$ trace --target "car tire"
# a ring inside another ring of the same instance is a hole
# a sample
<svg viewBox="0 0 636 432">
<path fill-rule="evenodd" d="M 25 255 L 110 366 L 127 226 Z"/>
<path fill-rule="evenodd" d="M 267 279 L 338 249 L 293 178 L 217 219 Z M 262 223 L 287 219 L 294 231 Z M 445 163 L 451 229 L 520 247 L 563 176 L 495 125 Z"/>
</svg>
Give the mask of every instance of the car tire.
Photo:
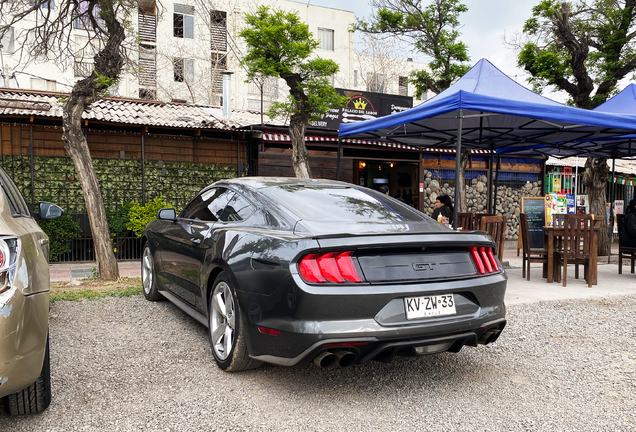
<svg viewBox="0 0 636 432">
<path fill-rule="evenodd" d="M 143 251 L 141 263 L 142 289 L 145 298 L 150 301 L 156 301 L 163 300 L 164 298 L 157 289 L 156 277 L 154 267 L 154 261 L 150 247 L 146 245 Z"/>
<path fill-rule="evenodd" d="M 6 396 L 5 401 L 5 407 L 7 412 L 12 416 L 36 413 L 44 411 L 50 405 L 51 399 L 50 364 L 49 345 L 48 336 L 47 338 L 44 360 L 40 376 L 35 382 L 26 388 L 16 393 Z"/>
<path fill-rule="evenodd" d="M 209 336 L 212 352 L 217 365 L 222 369 L 229 372 L 237 372 L 257 368 L 262 362 L 249 357 L 247 346 L 246 327 L 246 319 L 239 305 L 235 290 L 225 273 L 220 273 L 214 282 L 208 305 Z"/>
</svg>

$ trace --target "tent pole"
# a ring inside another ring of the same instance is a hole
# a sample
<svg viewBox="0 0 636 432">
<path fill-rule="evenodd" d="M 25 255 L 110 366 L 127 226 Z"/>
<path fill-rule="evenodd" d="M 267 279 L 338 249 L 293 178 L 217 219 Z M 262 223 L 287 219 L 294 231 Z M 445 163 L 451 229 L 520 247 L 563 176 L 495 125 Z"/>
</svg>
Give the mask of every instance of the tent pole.
<svg viewBox="0 0 636 432">
<path fill-rule="evenodd" d="M 608 252 L 608 264 L 610 263 L 611 257 L 611 244 L 613 241 L 613 229 L 615 216 L 614 215 L 614 211 L 615 185 L 615 157 L 613 157 L 612 162 L 612 181 L 611 185 L 610 208 L 610 222 L 608 230 L 609 231 Z"/>
<path fill-rule="evenodd" d="M 579 158 L 577 155 L 576 158 L 575 172 L 574 181 L 574 187 L 575 205 L 575 209 L 576 211 L 577 189 L 578 169 Z"/>
<path fill-rule="evenodd" d="M 463 110 L 459 110 L 459 119 L 457 139 L 456 150 L 456 159 L 455 182 L 454 200 L 453 223 L 453 228 L 457 231 L 458 219 L 459 188 L 458 186 L 459 182 L 461 160 L 461 142 L 462 138 L 463 116 Z"/>
<path fill-rule="evenodd" d="M 488 199 L 487 208 L 487 213 L 490 214 L 492 213 L 492 207 L 493 185 L 494 185 L 493 178 L 493 164 L 494 160 L 493 151 L 493 147 L 491 144 L 490 148 L 489 171 L 488 180 L 488 184 L 487 201 Z"/>
<path fill-rule="evenodd" d="M 499 179 L 498 177 L 500 165 L 500 156 L 497 156 L 497 158 L 495 164 L 495 178 L 494 191 L 492 201 L 492 214 L 496 214 L 496 201 L 498 186 Z"/>
<path fill-rule="evenodd" d="M 337 182 L 339 180 L 340 168 L 340 164 L 341 144 L 341 140 L 339 135 L 338 137 L 338 146 L 337 161 L 336 174 L 336 178 Z"/>
</svg>

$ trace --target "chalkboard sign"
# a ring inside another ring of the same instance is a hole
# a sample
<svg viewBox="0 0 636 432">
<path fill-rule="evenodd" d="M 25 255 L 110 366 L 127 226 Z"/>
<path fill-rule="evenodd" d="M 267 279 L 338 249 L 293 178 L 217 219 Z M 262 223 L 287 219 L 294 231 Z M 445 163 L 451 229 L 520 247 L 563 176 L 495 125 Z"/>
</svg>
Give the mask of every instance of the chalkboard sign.
<svg viewBox="0 0 636 432">
<path fill-rule="evenodd" d="M 545 209 L 545 197 L 522 197 L 521 210 L 527 217 L 529 236 L 529 244 L 531 249 L 542 249 L 544 246 L 544 239 L 543 228 L 546 224 Z"/>
</svg>

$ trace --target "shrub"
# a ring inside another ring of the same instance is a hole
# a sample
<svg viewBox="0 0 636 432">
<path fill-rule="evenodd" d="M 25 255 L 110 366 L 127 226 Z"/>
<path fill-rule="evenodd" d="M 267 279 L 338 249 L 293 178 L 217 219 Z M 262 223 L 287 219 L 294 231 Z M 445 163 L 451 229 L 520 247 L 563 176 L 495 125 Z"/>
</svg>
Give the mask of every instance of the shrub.
<svg viewBox="0 0 636 432">
<path fill-rule="evenodd" d="M 80 225 L 71 215 L 66 214 L 59 218 L 54 220 L 39 220 L 38 223 L 44 232 L 48 235 L 49 239 L 50 256 L 48 260 L 54 262 L 58 260 L 58 256 L 71 251 L 71 241 L 81 235 L 82 231 Z"/>
<path fill-rule="evenodd" d="M 111 238 L 120 237 L 125 236 L 128 230 L 127 226 L 130 221 L 129 213 L 134 204 L 132 201 L 127 203 L 122 203 L 117 210 L 113 211 L 108 208 L 106 210 L 106 214 Z"/>
<path fill-rule="evenodd" d="M 141 237 L 145 228 L 149 222 L 155 219 L 159 210 L 163 208 L 171 207 L 172 206 L 160 198 L 156 198 L 152 201 L 143 206 L 133 203 L 128 214 L 129 218 L 129 222 L 125 226 L 134 232 L 137 237 Z"/>
</svg>

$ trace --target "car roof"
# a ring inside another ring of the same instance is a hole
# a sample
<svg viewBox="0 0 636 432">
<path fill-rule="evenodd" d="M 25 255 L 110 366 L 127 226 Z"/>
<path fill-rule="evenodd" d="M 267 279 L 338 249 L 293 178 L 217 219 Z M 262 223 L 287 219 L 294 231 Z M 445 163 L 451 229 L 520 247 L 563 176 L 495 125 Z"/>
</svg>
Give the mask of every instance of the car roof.
<svg viewBox="0 0 636 432">
<path fill-rule="evenodd" d="M 326 179 L 306 179 L 290 177 L 258 177 L 243 177 L 224 180 L 218 183 L 224 183 L 241 185 L 257 189 L 272 187 L 295 185 L 309 186 L 313 185 L 320 186 L 351 187 L 356 187 L 355 185 L 350 183 Z"/>
</svg>

